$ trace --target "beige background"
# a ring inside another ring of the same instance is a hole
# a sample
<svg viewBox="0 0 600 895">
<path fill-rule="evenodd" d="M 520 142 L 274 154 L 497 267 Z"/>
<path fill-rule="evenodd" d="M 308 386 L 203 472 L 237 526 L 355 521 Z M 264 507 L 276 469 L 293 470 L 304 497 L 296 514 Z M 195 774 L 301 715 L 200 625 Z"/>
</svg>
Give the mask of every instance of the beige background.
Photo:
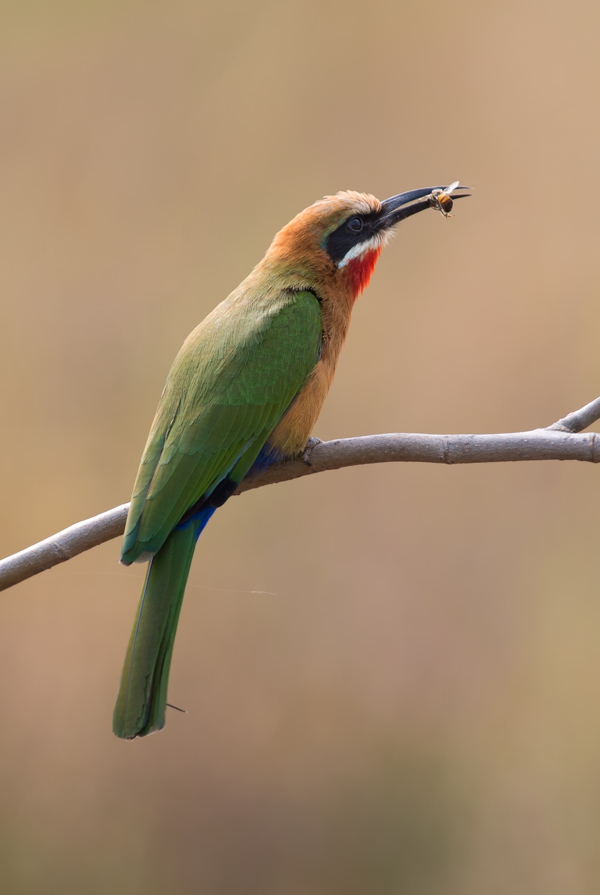
<svg viewBox="0 0 600 895">
<path fill-rule="evenodd" d="M 428 213 L 403 224 L 357 309 L 337 378 L 315 433 L 323 438 L 390 431 L 506 431 L 545 425 L 600 394 L 598 271 L 600 7 L 595 0 L 344 2 L 144 2 L 5 0 L 0 6 L 1 549 L 6 554 L 128 499 L 143 444 L 171 360 L 191 328 L 247 274 L 281 224 L 320 196 L 346 187 L 387 195 L 457 178 L 477 188 L 450 222 Z M 121 743 L 111 735 L 112 706 L 143 569 L 118 567 L 116 541 L 8 591 L 0 598 L 0 878 L 9 895 L 207 893 L 219 895 L 585 895 L 597 892 L 600 873 L 600 601 L 598 571 L 600 472 L 589 465 L 550 463 L 452 468 L 401 465 L 354 469 L 261 490 L 229 502 L 202 536 L 185 601 L 171 679 L 171 699 L 189 714 L 171 713 L 166 731 L 141 742 Z"/>
</svg>

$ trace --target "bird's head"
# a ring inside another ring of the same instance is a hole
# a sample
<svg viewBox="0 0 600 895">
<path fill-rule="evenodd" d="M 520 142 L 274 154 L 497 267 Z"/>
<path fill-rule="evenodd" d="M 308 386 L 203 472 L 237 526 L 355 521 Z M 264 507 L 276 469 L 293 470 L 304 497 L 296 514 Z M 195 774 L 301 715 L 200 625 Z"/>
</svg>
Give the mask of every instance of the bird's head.
<svg viewBox="0 0 600 895">
<path fill-rule="evenodd" d="M 443 187 L 429 187 L 398 194 L 382 202 L 372 195 L 351 191 L 345 191 L 318 201 L 301 212 L 275 236 L 266 258 L 277 265 L 287 276 L 298 278 L 297 289 L 326 283 L 338 290 L 342 289 L 354 299 L 367 285 L 381 251 L 398 223 L 404 219 L 431 206 L 430 198 L 434 190 L 443 190 Z M 455 184 L 454 189 L 466 189 Z"/>
</svg>

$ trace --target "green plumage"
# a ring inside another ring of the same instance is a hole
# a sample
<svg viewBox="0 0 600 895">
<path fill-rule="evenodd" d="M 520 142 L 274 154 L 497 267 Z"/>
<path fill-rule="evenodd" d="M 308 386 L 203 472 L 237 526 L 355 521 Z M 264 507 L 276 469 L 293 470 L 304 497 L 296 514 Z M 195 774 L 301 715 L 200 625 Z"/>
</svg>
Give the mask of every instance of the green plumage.
<svg viewBox="0 0 600 895">
<path fill-rule="evenodd" d="M 194 520 L 184 528 L 175 528 L 190 507 L 209 495 L 225 477 L 238 484 L 243 479 L 269 436 L 307 380 L 318 361 L 322 334 L 321 310 L 317 300 L 311 292 L 282 292 L 258 297 L 244 293 L 243 286 L 218 307 L 186 340 L 172 367 L 150 433 L 136 481 L 123 544 L 122 561 L 127 564 L 152 557 L 124 667 L 114 717 L 114 732 L 121 737 L 143 736 L 164 726 L 168 676 L 177 622 L 200 523 Z"/>
<path fill-rule="evenodd" d="M 113 718 L 113 730 L 119 737 L 128 738 L 145 735 L 164 726 L 169 671 L 178 620 L 196 542 L 196 526 L 192 525 L 172 533 L 161 550 L 150 562 L 125 660 L 122 678 Z"/>
</svg>

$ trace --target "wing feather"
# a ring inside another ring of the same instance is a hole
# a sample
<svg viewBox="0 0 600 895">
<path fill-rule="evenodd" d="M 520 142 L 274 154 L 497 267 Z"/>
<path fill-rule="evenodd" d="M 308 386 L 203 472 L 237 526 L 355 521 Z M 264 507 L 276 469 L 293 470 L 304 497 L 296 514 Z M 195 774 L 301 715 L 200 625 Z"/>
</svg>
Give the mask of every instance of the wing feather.
<svg viewBox="0 0 600 895">
<path fill-rule="evenodd" d="M 122 558 L 127 563 L 156 552 L 174 527 L 190 507 L 213 490 L 234 468 L 245 471 L 306 381 L 318 360 L 322 334 L 320 306 L 312 292 L 280 293 L 258 307 L 257 302 L 226 300 L 187 338 L 172 367 L 150 433 L 137 477 L 126 529 Z"/>
</svg>

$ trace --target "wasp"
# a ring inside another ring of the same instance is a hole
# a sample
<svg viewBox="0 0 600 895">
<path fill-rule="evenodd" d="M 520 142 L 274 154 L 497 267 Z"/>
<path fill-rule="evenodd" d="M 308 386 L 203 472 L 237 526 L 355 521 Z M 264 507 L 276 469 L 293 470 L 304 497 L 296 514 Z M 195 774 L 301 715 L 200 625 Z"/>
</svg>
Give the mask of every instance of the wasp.
<svg viewBox="0 0 600 895">
<path fill-rule="evenodd" d="M 450 213 L 453 207 L 453 200 L 449 194 L 458 187 L 460 181 L 456 181 L 444 189 L 445 190 L 437 189 L 433 190 L 429 197 L 430 205 L 440 211 L 440 212 L 445 218 L 452 216 Z"/>
</svg>

